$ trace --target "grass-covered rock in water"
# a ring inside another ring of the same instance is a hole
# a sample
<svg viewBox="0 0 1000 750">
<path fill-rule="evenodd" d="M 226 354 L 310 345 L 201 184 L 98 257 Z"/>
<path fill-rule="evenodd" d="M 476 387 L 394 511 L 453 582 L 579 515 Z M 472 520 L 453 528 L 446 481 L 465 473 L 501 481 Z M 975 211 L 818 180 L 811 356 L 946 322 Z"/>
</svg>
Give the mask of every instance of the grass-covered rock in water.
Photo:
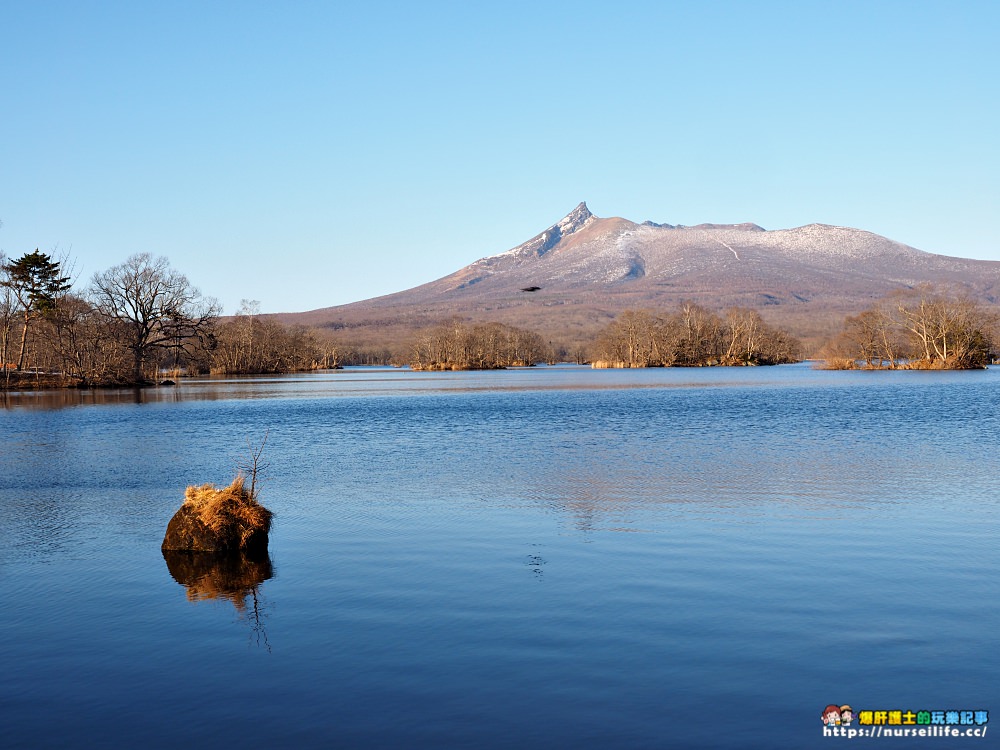
<svg viewBox="0 0 1000 750">
<path fill-rule="evenodd" d="M 242 473 L 228 486 L 219 489 L 210 484 L 188 487 L 185 493 L 185 501 L 169 522 L 161 549 L 219 553 L 241 550 L 250 554 L 266 552 L 273 514 L 257 502 L 254 491 L 246 487 Z"/>
</svg>

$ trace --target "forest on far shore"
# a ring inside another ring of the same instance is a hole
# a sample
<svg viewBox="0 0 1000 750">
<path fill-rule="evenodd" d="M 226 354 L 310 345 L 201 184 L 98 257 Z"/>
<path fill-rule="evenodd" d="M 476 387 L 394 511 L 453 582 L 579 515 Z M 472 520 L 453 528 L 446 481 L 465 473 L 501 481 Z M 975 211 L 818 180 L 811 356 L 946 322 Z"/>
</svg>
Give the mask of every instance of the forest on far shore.
<svg viewBox="0 0 1000 750">
<path fill-rule="evenodd" d="M 10 389 L 39 387 L 145 385 L 183 374 L 277 373 L 337 365 L 336 351 L 322 343 L 315 330 L 284 326 L 260 314 L 258 302 L 245 301 L 235 317 L 220 321 L 221 307 L 215 299 L 203 296 L 167 259 L 142 253 L 93 276 L 86 288 L 74 290 L 71 263 L 65 258 L 57 260 L 37 250 L 12 261 L 0 256 L 0 386 Z"/>
<path fill-rule="evenodd" d="M 11 390 L 51 387 L 94 387 L 153 384 L 184 375 L 278 373 L 338 367 L 347 364 L 410 366 L 419 370 L 499 369 L 565 359 L 565 350 L 536 332 L 496 322 L 474 322 L 455 317 L 416 330 L 404 350 L 341 344 L 329 329 L 285 325 L 260 311 L 260 303 L 245 299 L 235 315 L 223 319 L 219 302 L 200 293 L 167 259 L 140 253 L 92 277 L 84 288 L 75 288 L 71 260 L 35 251 L 12 260 L 0 255 L 0 388 Z M 965 297 L 928 286 L 902 291 L 845 320 L 842 330 L 821 351 L 826 367 L 840 369 L 964 369 L 984 367 L 995 359 L 997 315 Z M 755 309 L 733 308 L 719 314 L 688 301 L 671 312 L 632 310 L 621 313 L 585 347 L 575 348 L 571 359 L 598 367 L 637 367 L 770 365 L 799 361 L 802 346 L 789 332 L 768 324 Z"/>
</svg>

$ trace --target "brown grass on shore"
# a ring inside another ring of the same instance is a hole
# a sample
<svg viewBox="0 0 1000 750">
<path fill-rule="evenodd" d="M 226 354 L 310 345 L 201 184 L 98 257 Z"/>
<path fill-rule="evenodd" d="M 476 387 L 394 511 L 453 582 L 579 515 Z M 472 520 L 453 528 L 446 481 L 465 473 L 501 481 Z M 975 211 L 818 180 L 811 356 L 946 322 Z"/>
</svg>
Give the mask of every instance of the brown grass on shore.
<svg viewBox="0 0 1000 750">
<path fill-rule="evenodd" d="M 251 536 L 259 532 L 267 534 L 270 530 L 273 513 L 257 502 L 255 494 L 245 487 L 245 477 L 239 473 L 231 484 L 220 489 L 211 484 L 187 487 L 185 494 L 185 504 L 191 506 L 205 525 L 220 537 L 239 538 L 240 547 L 244 546 Z"/>
<path fill-rule="evenodd" d="M 831 356 L 817 362 L 813 365 L 814 369 L 825 370 L 853 370 L 860 369 L 857 361 L 849 357 L 843 357 Z"/>
</svg>

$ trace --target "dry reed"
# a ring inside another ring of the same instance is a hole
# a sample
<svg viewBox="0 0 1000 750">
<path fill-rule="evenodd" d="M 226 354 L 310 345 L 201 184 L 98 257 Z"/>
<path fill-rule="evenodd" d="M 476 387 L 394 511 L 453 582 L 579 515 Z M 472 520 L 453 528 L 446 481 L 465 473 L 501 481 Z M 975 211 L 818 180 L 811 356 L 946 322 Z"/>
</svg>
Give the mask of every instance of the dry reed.
<svg viewBox="0 0 1000 750">
<path fill-rule="evenodd" d="M 212 531 L 221 537 L 239 540 L 239 547 L 245 546 L 250 537 L 259 532 L 269 533 L 273 514 L 257 502 L 255 494 L 245 487 L 245 477 L 239 473 L 231 484 L 220 489 L 211 484 L 187 487 L 185 494 L 185 505 L 190 505 L 202 522 Z"/>
</svg>

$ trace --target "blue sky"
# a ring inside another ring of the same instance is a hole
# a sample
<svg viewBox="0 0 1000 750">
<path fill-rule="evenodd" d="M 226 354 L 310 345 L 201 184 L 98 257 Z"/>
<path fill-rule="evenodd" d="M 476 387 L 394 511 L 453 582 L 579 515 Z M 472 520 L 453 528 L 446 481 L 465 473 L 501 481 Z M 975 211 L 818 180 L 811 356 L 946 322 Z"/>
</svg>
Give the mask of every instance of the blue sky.
<svg viewBox="0 0 1000 750">
<path fill-rule="evenodd" d="M 35 248 L 72 254 L 81 286 L 93 275 L 142 250 L 166 257 L 232 313 L 242 298 L 257 299 L 265 312 L 298 311 L 355 301 L 416 286 L 527 240 L 585 200 L 596 215 L 685 224 L 753 221 L 771 230 L 819 222 L 864 228 L 933 253 L 1000 260 L 1000 45 L 1000 2 L 947 2 L 517 2 L 61 3 L 0 1 L 0 249 L 14 258 Z"/>
</svg>

